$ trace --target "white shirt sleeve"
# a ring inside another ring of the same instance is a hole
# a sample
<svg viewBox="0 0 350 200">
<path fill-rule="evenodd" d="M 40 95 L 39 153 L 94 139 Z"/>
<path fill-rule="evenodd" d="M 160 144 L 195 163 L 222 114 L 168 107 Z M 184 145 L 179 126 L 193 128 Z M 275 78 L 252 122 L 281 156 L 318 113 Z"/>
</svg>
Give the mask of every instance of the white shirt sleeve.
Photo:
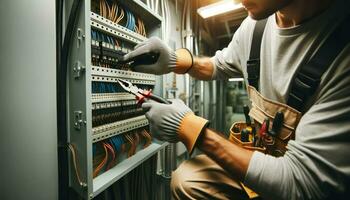
<svg viewBox="0 0 350 200">
<path fill-rule="evenodd" d="M 231 41 L 227 47 L 223 49 L 216 52 L 215 56 L 212 57 L 211 60 L 214 66 L 214 70 L 213 72 L 212 79 L 220 80 L 224 80 L 229 78 L 238 77 L 243 77 L 242 69 L 245 65 L 247 52 L 250 48 L 250 44 L 251 36 L 253 32 L 252 29 L 255 25 L 255 21 L 248 17 L 243 21 L 241 25 L 235 33 Z"/>
<path fill-rule="evenodd" d="M 350 46 L 335 63 L 339 66 L 331 68 L 326 77 L 317 96 L 315 104 L 304 114 L 296 130 L 296 137 L 295 141 L 289 141 L 286 154 L 283 157 L 277 158 L 257 152 L 254 152 L 253 156 L 250 162 L 244 183 L 263 197 L 270 199 L 341 199 L 350 196 L 350 161 L 349 157 L 350 147 L 350 70 L 349 66 L 350 62 L 349 54 Z"/>
</svg>

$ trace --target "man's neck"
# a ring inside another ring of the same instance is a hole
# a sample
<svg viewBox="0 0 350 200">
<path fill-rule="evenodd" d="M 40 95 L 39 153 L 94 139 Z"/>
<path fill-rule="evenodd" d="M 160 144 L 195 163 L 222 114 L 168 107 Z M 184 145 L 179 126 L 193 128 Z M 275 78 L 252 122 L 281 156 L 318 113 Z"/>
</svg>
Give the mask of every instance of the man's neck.
<svg viewBox="0 0 350 200">
<path fill-rule="evenodd" d="M 323 11 L 328 7 L 329 7 L 332 2 L 332 0 L 292 0 L 290 4 L 276 12 L 276 21 L 277 25 L 281 28 L 286 28 L 295 26 L 300 24 L 317 15 Z"/>
</svg>

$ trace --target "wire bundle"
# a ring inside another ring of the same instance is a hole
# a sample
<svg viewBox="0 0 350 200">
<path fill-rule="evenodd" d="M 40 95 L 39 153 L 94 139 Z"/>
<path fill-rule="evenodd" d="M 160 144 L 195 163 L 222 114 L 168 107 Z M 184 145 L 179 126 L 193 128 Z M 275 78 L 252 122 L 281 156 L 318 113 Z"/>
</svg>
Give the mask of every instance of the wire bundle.
<svg viewBox="0 0 350 200">
<path fill-rule="evenodd" d="M 97 43 L 100 42 L 104 42 L 107 47 L 115 50 L 119 50 L 119 43 L 117 39 L 113 37 L 102 33 L 98 31 L 96 31 L 92 29 L 91 32 L 91 36 L 92 40 L 96 41 Z"/>
<path fill-rule="evenodd" d="M 149 132 L 144 129 L 140 129 L 126 134 L 116 136 L 100 142 L 96 144 L 93 144 L 93 158 L 94 164 L 93 177 L 97 177 L 101 171 L 105 171 L 110 169 L 117 164 L 117 154 L 121 154 L 125 153 L 128 158 L 136 154 L 137 148 L 141 141 L 144 141 L 143 148 L 145 148 L 151 144 L 152 138 Z M 98 153 L 98 147 L 100 151 Z"/>
<path fill-rule="evenodd" d="M 146 33 L 145 26 L 143 22 L 139 17 L 137 20 L 137 26 L 136 24 L 136 20 L 134 14 L 127 9 L 125 7 L 124 9 L 116 3 L 116 1 L 109 2 L 105 0 L 99 0 L 99 14 L 103 17 L 110 20 L 115 23 L 120 24 L 124 18 L 126 14 L 126 18 L 124 26 L 128 29 L 140 34 L 146 37 Z"/>
<path fill-rule="evenodd" d="M 126 28 L 130 30 L 134 30 L 134 29 L 136 25 L 135 24 L 135 18 L 133 14 L 128 10 L 126 8 L 126 12 L 127 20 L 125 26 Z"/>
<path fill-rule="evenodd" d="M 146 37 L 146 33 L 145 26 L 142 20 L 138 18 L 137 21 L 137 26 L 135 26 L 135 30 L 134 31 L 144 36 L 145 37 Z"/>
<path fill-rule="evenodd" d="M 81 187 L 82 186 L 86 186 L 86 183 L 82 181 L 81 177 L 80 176 L 80 171 L 78 165 L 78 161 L 77 159 L 75 146 L 71 144 L 68 144 L 68 147 L 71 153 L 73 163 L 76 176 L 77 179 Z"/>
<path fill-rule="evenodd" d="M 92 81 L 92 93 L 118 93 L 125 92 L 125 91 L 118 83 L 104 82 L 98 82 L 94 81 L 93 83 Z M 136 84 L 137 87 L 143 90 L 149 90 L 153 89 L 154 86 L 150 85 Z"/>
<path fill-rule="evenodd" d="M 126 70 L 130 70 L 130 68 L 129 64 L 121 64 L 117 62 L 120 57 L 125 54 L 131 51 L 133 45 L 123 42 L 119 43 L 117 39 L 113 37 L 93 29 L 91 31 L 91 42 L 92 46 L 91 51 L 92 65 L 97 66 L 109 68 Z"/>
<path fill-rule="evenodd" d="M 122 105 L 118 107 L 117 107 L 102 109 L 93 110 L 92 123 L 92 127 L 96 127 L 116 122 L 122 120 L 143 115 L 145 114 L 145 112 L 142 108 L 142 107 L 135 103 L 135 104 L 124 106 L 126 105 Z M 125 103 L 122 100 L 121 103 Z"/>
</svg>

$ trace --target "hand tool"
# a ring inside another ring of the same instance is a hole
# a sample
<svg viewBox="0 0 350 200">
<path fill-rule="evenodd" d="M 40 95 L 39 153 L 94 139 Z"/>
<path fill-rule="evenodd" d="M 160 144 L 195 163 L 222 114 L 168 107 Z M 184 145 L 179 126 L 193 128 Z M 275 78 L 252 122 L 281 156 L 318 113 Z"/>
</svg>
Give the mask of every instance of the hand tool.
<svg viewBox="0 0 350 200">
<path fill-rule="evenodd" d="M 150 65 L 156 63 L 160 55 L 160 52 L 150 52 L 148 53 L 144 53 L 131 58 L 132 59 L 125 59 L 125 57 L 123 57 L 116 62 L 119 64 L 125 64 L 130 63 L 132 66 L 137 65 Z"/>
<path fill-rule="evenodd" d="M 268 131 L 268 134 L 274 137 L 276 137 L 279 133 L 282 127 L 284 119 L 284 116 L 282 112 L 277 112 L 275 115 L 272 126 L 272 129 Z"/>
<path fill-rule="evenodd" d="M 251 133 L 252 138 L 249 140 L 253 142 L 253 146 L 255 146 L 257 141 L 256 134 L 256 127 L 254 126 L 252 126 L 252 135 Z"/>
<path fill-rule="evenodd" d="M 132 94 L 135 95 L 138 102 L 136 103 L 141 104 L 145 101 L 145 98 L 153 100 L 160 103 L 167 104 L 171 104 L 171 102 L 159 96 L 153 94 L 151 90 L 148 91 L 148 90 L 139 89 L 138 87 L 134 85 L 130 82 L 123 79 L 119 79 L 118 77 L 118 82 L 121 86 L 123 89 Z"/>
<path fill-rule="evenodd" d="M 246 105 L 243 106 L 243 110 L 245 117 L 247 126 L 251 126 L 251 120 L 249 114 L 250 109 L 248 109 L 250 108 Z"/>
<path fill-rule="evenodd" d="M 262 124 L 260 129 L 259 132 L 259 139 L 257 143 L 258 143 L 257 146 L 262 146 L 262 143 L 265 138 L 269 128 L 269 118 L 266 118 Z"/>
<path fill-rule="evenodd" d="M 249 131 L 247 129 L 243 129 L 241 132 L 241 142 L 249 142 Z"/>
</svg>

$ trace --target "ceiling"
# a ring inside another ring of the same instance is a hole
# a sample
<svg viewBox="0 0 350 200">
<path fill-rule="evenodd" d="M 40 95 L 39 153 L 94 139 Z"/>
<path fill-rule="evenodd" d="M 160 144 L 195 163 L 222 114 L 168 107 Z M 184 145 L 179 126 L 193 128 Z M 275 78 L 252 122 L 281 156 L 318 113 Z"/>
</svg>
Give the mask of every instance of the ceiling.
<svg viewBox="0 0 350 200">
<path fill-rule="evenodd" d="M 241 8 L 241 9 L 230 12 L 220 15 L 205 19 L 202 20 L 202 24 L 204 29 L 208 32 L 212 39 L 217 45 L 216 49 L 221 49 L 227 46 L 231 40 L 234 33 L 237 29 L 243 20 L 247 17 L 247 13 L 244 8 Z M 214 3 L 218 1 L 219 0 L 201 0 L 199 4 L 199 8 L 200 7 Z"/>
</svg>

